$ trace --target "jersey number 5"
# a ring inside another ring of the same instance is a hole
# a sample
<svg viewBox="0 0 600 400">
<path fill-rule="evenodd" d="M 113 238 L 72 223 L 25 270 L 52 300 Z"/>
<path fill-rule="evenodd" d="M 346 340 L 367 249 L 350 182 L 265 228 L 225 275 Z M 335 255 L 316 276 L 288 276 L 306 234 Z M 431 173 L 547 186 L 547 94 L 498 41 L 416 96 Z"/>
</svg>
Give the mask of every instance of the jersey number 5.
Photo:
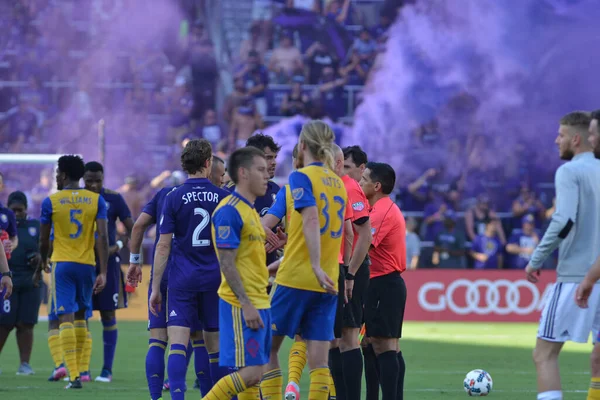
<svg viewBox="0 0 600 400">
<path fill-rule="evenodd" d="M 73 209 L 71 210 L 70 211 L 70 223 L 76 226 L 76 233 L 69 235 L 71 239 L 75 239 L 79 238 L 82 232 L 83 226 L 81 222 L 76 217 L 82 214 L 82 210 Z"/>
<path fill-rule="evenodd" d="M 201 222 L 197 225 L 193 233 L 192 238 L 192 247 L 203 247 L 210 246 L 210 240 L 200 239 L 200 236 L 203 230 L 208 226 L 210 221 L 210 217 L 209 212 L 202 208 L 194 208 L 194 215 L 200 215 L 202 218 Z"/>
<path fill-rule="evenodd" d="M 345 203 L 343 198 L 339 196 L 334 196 L 333 200 L 335 204 L 339 206 L 336 214 L 339 220 L 339 224 L 340 228 L 336 231 L 331 230 L 330 233 L 332 238 L 337 238 L 341 237 L 343 231 L 344 223 L 344 209 Z M 324 206 L 322 210 L 322 213 L 325 219 L 325 223 L 320 230 L 320 234 L 323 235 L 330 228 L 329 200 L 325 194 L 321 192 L 320 199 L 324 202 Z"/>
</svg>

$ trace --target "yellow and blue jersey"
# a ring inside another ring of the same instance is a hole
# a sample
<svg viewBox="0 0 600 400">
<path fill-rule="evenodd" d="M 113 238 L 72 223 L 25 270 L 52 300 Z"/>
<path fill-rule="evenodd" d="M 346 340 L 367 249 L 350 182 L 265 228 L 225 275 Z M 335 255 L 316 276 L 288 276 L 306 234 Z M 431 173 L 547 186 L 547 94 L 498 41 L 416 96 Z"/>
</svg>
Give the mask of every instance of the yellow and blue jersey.
<svg viewBox="0 0 600 400">
<path fill-rule="evenodd" d="M 107 219 L 106 203 L 99 194 L 83 189 L 64 189 L 44 199 L 42 205 L 41 224 L 49 224 L 53 226 L 53 245 L 52 262 L 71 262 L 96 266 L 94 249 L 95 241 L 96 219 Z"/>
<path fill-rule="evenodd" d="M 338 255 L 342 244 L 342 238 L 347 200 L 347 193 L 343 182 L 333 171 L 324 167 L 322 163 L 314 163 L 291 174 L 289 180 L 290 192 L 290 199 L 286 201 L 286 207 L 293 203 L 294 212 L 290 212 L 288 231 L 288 242 L 285 248 L 286 255 L 278 271 L 275 282 L 280 285 L 298 289 L 319 292 L 325 292 L 312 272 L 307 245 L 304 237 L 302 216 L 300 212 L 303 208 L 316 206 L 319 214 L 320 228 L 321 256 L 320 265 L 324 272 L 337 284 L 339 273 Z"/>
<path fill-rule="evenodd" d="M 261 223 L 259 215 L 252 204 L 235 191 L 231 195 L 222 200 L 215 210 L 212 219 L 213 224 L 212 229 L 213 242 L 218 255 L 218 249 L 237 249 L 235 265 L 241 279 L 248 298 L 257 309 L 267 309 L 271 307 L 267 291 L 269 274 L 265 267 L 266 261 L 265 243 L 266 235 Z M 230 304 L 240 308 L 240 303 L 230 287 L 223 275 L 218 292 L 219 297 Z"/>
<path fill-rule="evenodd" d="M 287 231 L 292 213 L 294 210 L 294 204 L 289 184 L 287 184 L 278 191 L 273 204 L 269 209 L 266 214 L 270 214 L 275 216 L 284 223 L 284 226 Z"/>
</svg>

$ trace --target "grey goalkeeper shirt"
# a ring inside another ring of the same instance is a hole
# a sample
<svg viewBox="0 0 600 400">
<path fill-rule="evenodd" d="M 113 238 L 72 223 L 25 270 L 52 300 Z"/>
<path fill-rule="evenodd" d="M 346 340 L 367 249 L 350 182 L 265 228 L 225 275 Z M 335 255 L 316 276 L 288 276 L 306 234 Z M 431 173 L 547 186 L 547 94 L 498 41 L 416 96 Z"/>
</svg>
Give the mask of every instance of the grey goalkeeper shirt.
<svg viewBox="0 0 600 400">
<path fill-rule="evenodd" d="M 530 261 L 531 266 L 539 269 L 550 254 L 559 246 L 559 256 L 557 270 L 557 282 L 581 282 L 594 262 L 600 254 L 600 160 L 596 160 L 592 152 L 585 152 L 577 155 L 570 161 L 559 167 L 555 175 L 556 209 L 549 226 L 541 241 L 535 250 Z"/>
</svg>

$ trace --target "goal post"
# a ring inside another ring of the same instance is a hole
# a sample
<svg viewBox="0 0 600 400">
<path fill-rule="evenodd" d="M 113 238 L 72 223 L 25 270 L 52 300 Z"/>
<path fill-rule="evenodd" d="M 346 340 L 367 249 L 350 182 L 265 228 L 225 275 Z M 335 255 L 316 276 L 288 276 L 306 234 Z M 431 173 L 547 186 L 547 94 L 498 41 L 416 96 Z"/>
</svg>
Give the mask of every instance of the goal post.
<svg viewBox="0 0 600 400">
<path fill-rule="evenodd" d="M 49 164 L 56 163 L 63 154 L 25 154 L 10 153 L 6 154 L 0 154 L 0 163 L 7 164 Z"/>
</svg>

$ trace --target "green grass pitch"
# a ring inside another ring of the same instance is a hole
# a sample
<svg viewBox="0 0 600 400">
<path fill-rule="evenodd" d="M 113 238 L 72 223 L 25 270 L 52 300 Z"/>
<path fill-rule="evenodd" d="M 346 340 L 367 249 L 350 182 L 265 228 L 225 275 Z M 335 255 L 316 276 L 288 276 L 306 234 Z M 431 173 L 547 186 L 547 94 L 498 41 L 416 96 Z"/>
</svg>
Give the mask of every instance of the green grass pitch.
<svg viewBox="0 0 600 400">
<path fill-rule="evenodd" d="M 535 342 L 536 324 L 432 323 L 406 323 L 404 327 L 405 338 L 400 341 L 407 364 L 405 398 L 409 400 L 452 399 L 463 399 L 468 397 L 462 388 L 462 382 L 466 373 L 472 369 L 483 368 L 490 373 L 494 381 L 491 399 L 522 400 L 535 398 L 536 388 L 536 375 L 531 359 L 531 352 Z M 119 322 L 119 339 L 112 383 L 106 384 L 93 382 L 85 384 L 83 391 L 64 391 L 64 382 L 46 382 L 52 367 L 46 339 L 46 322 L 42 322 L 36 327 L 34 348 L 31 364 L 37 374 L 29 377 L 15 375 L 19 362 L 14 334 L 10 337 L 0 357 L 0 399 L 14 400 L 25 399 L 105 399 L 116 400 L 149 399 L 144 372 L 148 333 L 144 322 Z M 582 345 L 568 344 L 561 357 L 564 396 L 566 400 L 585 399 L 589 382 L 589 355 L 591 344 Z M 91 325 L 93 336 L 92 373 L 94 378 L 102 365 L 102 326 L 95 320 Z M 288 351 L 291 341 L 287 340 L 280 354 L 284 376 L 287 372 Z M 194 374 L 189 370 L 187 399 L 200 399 L 200 394 L 192 389 Z M 308 374 L 305 369 L 301 387 L 307 394 Z M 168 393 L 164 393 L 164 400 L 171 398 Z"/>
</svg>

